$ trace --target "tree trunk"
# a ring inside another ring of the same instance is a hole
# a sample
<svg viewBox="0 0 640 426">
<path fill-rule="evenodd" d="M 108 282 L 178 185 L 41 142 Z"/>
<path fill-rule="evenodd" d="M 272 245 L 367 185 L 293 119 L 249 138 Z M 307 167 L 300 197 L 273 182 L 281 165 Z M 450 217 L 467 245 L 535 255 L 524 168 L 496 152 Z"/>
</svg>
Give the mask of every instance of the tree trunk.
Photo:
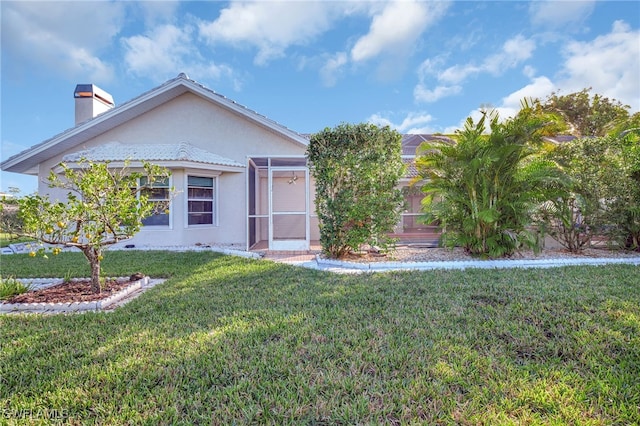
<svg viewBox="0 0 640 426">
<path fill-rule="evenodd" d="M 100 253 L 92 248 L 88 247 L 82 249 L 85 256 L 89 262 L 91 267 L 91 289 L 92 293 L 97 294 L 101 293 L 100 278 L 100 272 L 101 268 L 100 261 Z"/>
<path fill-rule="evenodd" d="M 91 263 L 91 287 L 92 293 L 97 294 L 101 293 L 100 277 L 100 273 L 101 267 L 100 262 L 96 257 L 95 261 Z"/>
</svg>

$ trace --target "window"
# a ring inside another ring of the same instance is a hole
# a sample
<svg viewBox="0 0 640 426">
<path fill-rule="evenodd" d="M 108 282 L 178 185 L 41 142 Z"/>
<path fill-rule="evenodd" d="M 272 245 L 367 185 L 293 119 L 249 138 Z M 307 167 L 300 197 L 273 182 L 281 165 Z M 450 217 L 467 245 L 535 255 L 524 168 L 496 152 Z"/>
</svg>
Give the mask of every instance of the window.
<svg viewBox="0 0 640 426">
<path fill-rule="evenodd" d="M 424 196 L 420 188 L 416 186 L 404 186 L 402 190 L 405 202 L 405 211 L 401 214 L 402 224 L 402 233 L 416 233 L 425 232 L 430 229 L 430 225 L 426 225 L 420 221 L 420 218 L 423 214 L 421 210 L 421 203 Z"/>
<path fill-rule="evenodd" d="M 188 225 L 214 225 L 214 178 L 208 177 L 188 176 Z"/>
<path fill-rule="evenodd" d="M 142 193 L 148 196 L 149 201 L 155 205 L 151 214 L 151 215 L 143 219 L 142 222 L 144 226 L 169 226 L 169 210 L 170 200 L 169 195 L 170 189 L 169 182 L 169 178 L 163 178 L 154 181 L 150 188 L 143 188 Z M 140 185 L 143 187 L 147 185 L 147 178 L 143 176 L 140 180 Z"/>
</svg>

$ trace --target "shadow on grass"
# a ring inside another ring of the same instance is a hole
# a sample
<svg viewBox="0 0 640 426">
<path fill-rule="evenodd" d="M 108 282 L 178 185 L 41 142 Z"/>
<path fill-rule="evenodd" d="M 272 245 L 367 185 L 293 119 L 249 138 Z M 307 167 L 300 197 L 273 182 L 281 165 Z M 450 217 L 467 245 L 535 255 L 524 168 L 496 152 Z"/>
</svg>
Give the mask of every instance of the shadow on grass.
<svg viewBox="0 0 640 426">
<path fill-rule="evenodd" d="M 585 423 L 631 422 L 638 417 L 637 391 L 640 289 L 628 279 L 638 268 L 620 266 L 582 271 L 578 268 L 551 270 L 484 271 L 439 271 L 348 276 L 305 270 L 269 262 L 218 256 L 197 263 L 112 313 L 53 317 L 21 316 L 0 318 L 2 350 L 0 357 L 0 408 L 23 409 L 38 407 L 66 409 L 72 421 L 86 423 L 264 423 L 289 424 L 382 422 L 386 423 L 414 421 L 456 423 L 552 422 Z"/>
</svg>

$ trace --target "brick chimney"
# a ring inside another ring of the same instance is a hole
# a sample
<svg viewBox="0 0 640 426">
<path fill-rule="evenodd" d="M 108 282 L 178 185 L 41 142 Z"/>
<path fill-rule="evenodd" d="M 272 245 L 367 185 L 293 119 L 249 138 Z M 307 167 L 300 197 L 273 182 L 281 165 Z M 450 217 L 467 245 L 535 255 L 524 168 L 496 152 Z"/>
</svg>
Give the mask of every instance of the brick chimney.
<svg viewBox="0 0 640 426">
<path fill-rule="evenodd" d="M 77 84 L 74 94 L 75 102 L 75 124 L 77 125 L 90 119 L 95 117 L 100 114 L 114 108 L 115 104 L 112 96 L 98 87 L 92 84 Z"/>
</svg>

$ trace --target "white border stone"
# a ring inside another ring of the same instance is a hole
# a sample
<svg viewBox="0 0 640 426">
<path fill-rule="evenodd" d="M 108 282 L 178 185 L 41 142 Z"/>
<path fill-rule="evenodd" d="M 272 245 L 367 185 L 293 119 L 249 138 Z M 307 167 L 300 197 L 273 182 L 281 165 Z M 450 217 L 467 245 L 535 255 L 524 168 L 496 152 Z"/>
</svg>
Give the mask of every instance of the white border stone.
<svg viewBox="0 0 640 426">
<path fill-rule="evenodd" d="M 139 290 L 144 285 L 149 284 L 149 277 L 145 277 L 134 282 L 123 289 L 107 298 L 101 300 L 88 302 L 56 303 L 0 303 L 0 314 L 5 313 L 72 313 L 92 311 L 101 311 L 109 307 L 135 291 Z"/>
<path fill-rule="evenodd" d="M 640 265 L 640 257 L 618 258 L 588 258 L 584 259 L 570 258 L 542 259 L 504 260 L 475 260 L 453 261 L 407 262 L 372 262 L 366 263 L 344 261 L 324 258 L 320 255 L 316 255 L 317 269 L 324 269 L 334 271 L 344 270 L 349 271 L 377 272 L 405 270 L 467 269 L 468 268 L 491 269 L 522 268 L 545 268 L 580 265 L 590 265 L 625 264 Z"/>
</svg>

